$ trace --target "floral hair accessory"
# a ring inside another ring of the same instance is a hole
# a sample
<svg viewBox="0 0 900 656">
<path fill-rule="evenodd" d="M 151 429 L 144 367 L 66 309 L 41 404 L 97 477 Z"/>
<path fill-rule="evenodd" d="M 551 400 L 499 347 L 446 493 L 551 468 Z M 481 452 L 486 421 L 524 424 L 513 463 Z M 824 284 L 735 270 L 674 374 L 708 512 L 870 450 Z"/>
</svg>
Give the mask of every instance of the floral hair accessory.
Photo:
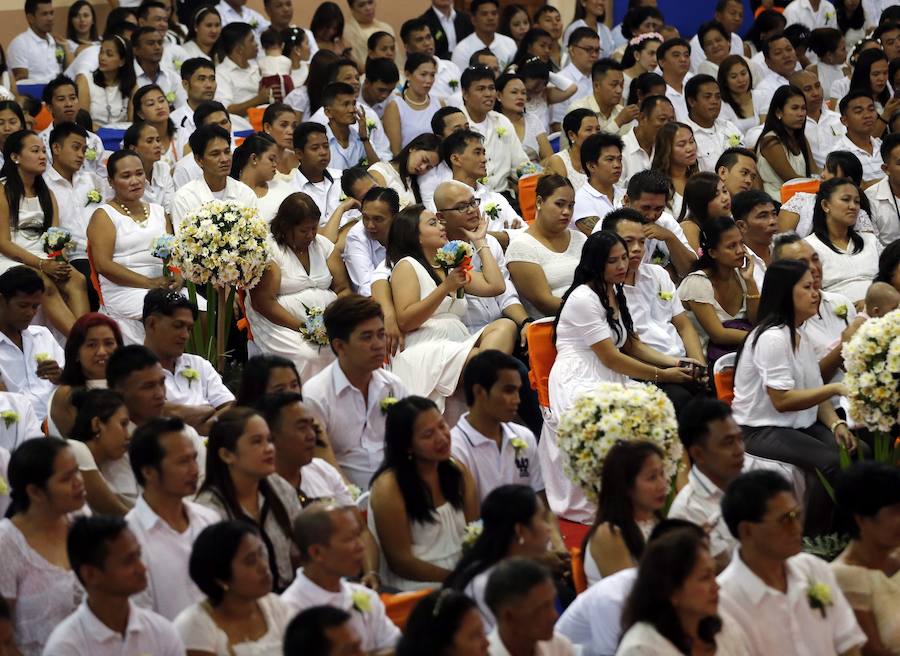
<svg viewBox="0 0 900 656">
<path fill-rule="evenodd" d="M 647 33 L 641 34 L 632 38 L 628 43 L 632 47 L 640 45 L 643 42 L 650 39 L 657 40 L 661 42 L 665 40 L 663 38 L 659 33 L 655 32 L 651 32 Z"/>
</svg>

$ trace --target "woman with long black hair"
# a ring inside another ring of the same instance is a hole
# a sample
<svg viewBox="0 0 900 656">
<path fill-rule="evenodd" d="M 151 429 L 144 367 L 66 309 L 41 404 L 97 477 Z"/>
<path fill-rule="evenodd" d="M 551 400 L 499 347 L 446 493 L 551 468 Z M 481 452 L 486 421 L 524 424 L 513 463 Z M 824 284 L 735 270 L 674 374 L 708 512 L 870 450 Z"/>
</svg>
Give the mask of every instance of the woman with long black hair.
<svg viewBox="0 0 900 656">
<path fill-rule="evenodd" d="M 440 139 L 432 133 L 428 132 L 417 135 L 408 142 L 391 161 L 381 161 L 370 166 L 368 170 L 379 187 L 389 187 L 398 193 L 401 210 L 422 200 L 419 184 L 419 178 L 432 170 L 440 163 Z"/>
<path fill-rule="evenodd" d="M 122 36 L 111 34 L 104 37 L 100 45 L 97 69 L 90 73 L 79 74 L 76 78 L 79 106 L 91 115 L 94 129 L 128 121 L 128 103 L 136 83 L 133 57 L 131 47 Z"/>
<path fill-rule="evenodd" d="M 760 178 L 763 182 L 764 190 L 772 198 L 780 198 L 781 187 L 786 182 L 795 178 L 809 177 L 819 171 L 804 132 L 807 118 L 806 100 L 802 91 L 793 85 L 784 85 L 776 90 L 768 109 L 762 132 L 757 142 L 756 150 L 759 156 L 757 164 Z"/>
</svg>

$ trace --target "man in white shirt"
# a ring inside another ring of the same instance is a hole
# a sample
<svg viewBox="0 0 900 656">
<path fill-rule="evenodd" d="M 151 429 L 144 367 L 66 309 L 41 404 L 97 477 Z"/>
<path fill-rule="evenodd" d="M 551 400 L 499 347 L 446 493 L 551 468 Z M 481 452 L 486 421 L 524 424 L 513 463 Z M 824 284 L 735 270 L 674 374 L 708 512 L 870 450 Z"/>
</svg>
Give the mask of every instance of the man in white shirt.
<svg viewBox="0 0 900 656">
<path fill-rule="evenodd" d="M 69 530 L 66 544 L 69 563 L 87 594 L 77 610 L 56 626 L 46 642 L 44 653 L 49 655 L 90 654 L 94 656 L 112 656 L 122 654 L 152 654 L 156 656 L 181 656 L 186 652 L 183 643 L 171 622 L 163 617 L 133 604 L 130 598 L 147 587 L 147 570 L 141 559 L 141 546 L 123 518 L 97 515 L 78 517 Z"/>
<path fill-rule="evenodd" d="M 726 188 L 733 197 L 738 193 L 755 188 L 758 177 L 756 154 L 751 150 L 741 147 L 729 147 L 719 157 L 715 165 L 715 172 L 724 183 Z"/>
<path fill-rule="evenodd" d="M 246 116 L 249 109 L 270 102 L 269 89 L 260 86 L 261 74 L 256 61 L 259 51 L 252 29 L 245 23 L 233 23 L 223 29 L 220 39 L 225 56 L 216 69 L 217 88 L 216 99 L 224 105 L 230 113 Z"/>
<path fill-rule="evenodd" d="M 169 34 L 169 10 L 168 5 L 156 0 L 143 0 L 137 10 L 137 19 L 139 28 L 147 26 L 157 30 L 163 40 L 163 54 L 160 65 L 168 70 L 177 74 L 182 63 L 187 57 L 186 53 L 174 36 Z"/>
<path fill-rule="evenodd" d="M 490 49 L 497 57 L 502 68 L 506 68 L 512 61 L 516 53 L 517 47 L 516 42 L 508 36 L 498 33 L 500 13 L 500 8 L 497 0 L 473 0 L 470 7 L 474 32 L 461 40 L 453 51 L 451 59 L 460 71 L 465 70 L 469 64 L 469 58 L 476 52 L 485 48 Z"/>
<path fill-rule="evenodd" d="M 400 79 L 399 71 L 394 61 L 386 58 L 368 58 L 366 62 L 365 76 L 361 84 L 359 102 L 376 113 L 378 117 L 382 120 L 385 109 L 397 87 Z"/>
<path fill-rule="evenodd" d="M 556 590 L 549 569 L 532 560 L 523 558 L 509 558 L 500 561 L 493 569 L 488 579 L 484 595 L 484 600 L 498 622 L 488 637 L 490 656 L 509 656 L 513 654 L 541 654 L 545 656 L 573 656 L 578 652 L 564 635 L 554 632 L 554 626 L 558 618 L 556 607 Z"/>
<path fill-rule="evenodd" d="M 863 166 L 863 186 L 865 187 L 880 180 L 886 175 L 882 167 L 883 163 L 880 152 L 881 140 L 872 136 L 878 116 L 875 107 L 874 101 L 867 90 L 852 90 L 841 99 L 839 105 L 841 120 L 847 130 L 846 134 L 835 143 L 834 150 L 847 150 L 857 156 Z"/>
<path fill-rule="evenodd" d="M 689 116 L 686 122 L 692 129 L 697 148 L 698 164 L 701 171 L 715 172 L 715 163 L 727 147 L 743 146 L 743 136 L 739 129 L 731 122 L 719 116 L 721 108 L 721 94 L 717 80 L 709 75 L 701 74 L 693 77 L 685 84 L 684 91 Z"/>
<path fill-rule="evenodd" d="M 70 56 L 65 38 L 52 34 L 54 23 L 54 8 L 51 0 L 26 0 L 24 10 L 29 29 L 15 37 L 9 44 L 7 54 L 7 64 L 15 80 L 27 80 L 33 83 L 46 83 L 61 73 L 69 65 Z"/>
<path fill-rule="evenodd" d="M 375 591 L 363 585 L 345 580 L 359 575 L 364 565 L 365 546 L 361 522 L 355 508 L 327 506 L 323 504 L 314 504 L 301 512 L 294 521 L 293 531 L 294 541 L 298 545 L 303 565 L 297 572 L 294 580 L 280 597 L 296 613 L 315 606 L 330 605 L 351 613 L 353 627 L 362 639 L 364 651 L 371 653 L 393 650 L 400 637 L 400 631 L 387 616 L 384 605 Z"/>
<path fill-rule="evenodd" d="M 720 23 L 730 35 L 730 54 L 743 55 L 744 51 L 743 41 L 739 33 L 743 25 L 744 13 L 744 6 L 742 0 L 718 0 L 715 7 L 714 20 Z M 705 59 L 705 55 L 697 35 L 693 35 L 689 43 L 691 48 L 691 68 L 695 73 L 698 67 Z"/>
<path fill-rule="evenodd" d="M 456 107 L 447 106 L 438 110 L 431 119 L 432 132 L 443 140 L 456 131 L 469 130 L 468 116 L 463 110 Z M 434 207 L 433 198 L 434 192 L 440 183 L 452 179 L 453 175 L 451 168 L 442 160 L 438 165 L 419 178 L 419 185 L 422 202 L 428 207 Z"/>
<path fill-rule="evenodd" d="M 189 140 L 196 128 L 191 126 L 190 130 L 186 127 L 178 131 L 176 147 L 180 152 L 188 151 L 176 162 L 172 176 L 175 189 L 179 189 L 191 182 L 202 178 L 203 172 L 195 157 L 194 153 L 190 151 Z M 202 101 L 193 113 L 192 123 L 197 127 L 208 125 L 215 125 L 220 127 L 230 135 L 232 153 L 236 147 L 231 116 L 222 104 L 215 101 Z"/>
<path fill-rule="evenodd" d="M 754 189 L 749 191 L 738 193 L 733 197 L 731 211 L 736 224 L 741 233 L 747 257 L 752 259 L 754 264 L 753 276 L 758 289 L 762 289 L 766 269 L 771 261 L 772 241 L 778 230 L 777 214 L 774 201 L 763 191 Z"/>
<path fill-rule="evenodd" d="M 806 98 L 807 106 L 807 113 L 805 129 L 805 135 L 814 159 L 820 168 L 824 167 L 826 157 L 830 151 L 835 150 L 834 144 L 846 131 L 839 114 L 828 108 L 824 102 L 824 93 L 818 77 L 810 71 L 802 70 L 792 74 L 789 79 L 791 84 L 800 89 Z"/>
<path fill-rule="evenodd" d="M 29 439 L 43 437 L 43 432 L 32 405 L 28 398 L 23 394 L 5 391 L 0 393 L 0 413 L 6 414 L 11 420 L 0 422 L 0 461 L 3 457 L 2 450 L 5 448 L 7 461 L 11 452 L 23 442 Z M 5 468 L 0 474 L 6 479 Z M 5 500 L 8 506 L 9 501 L 8 496 Z M 0 504 L 4 500 L 0 498 Z"/>
<path fill-rule="evenodd" d="M 400 399 L 407 395 L 405 384 L 397 376 L 383 369 L 386 348 L 383 313 L 379 304 L 371 299 L 354 295 L 340 298 L 325 309 L 324 320 L 330 344 L 337 357 L 335 361 L 303 384 L 304 397 L 312 413 L 322 422 L 331 441 L 335 456 L 346 477 L 361 489 L 368 489 L 371 478 L 383 459 L 385 417 L 381 405 L 387 398 Z"/>
<path fill-rule="evenodd" d="M 129 457 L 134 476 L 143 491 L 125 518 L 141 546 L 143 560 L 148 572 L 148 587 L 137 603 L 145 602 L 153 611 L 172 621 L 186 607 L 203 599 L 203 595 L 187 574 L 192 545 L 203 528 L 221 520 L 216 511 L 191 501 L 198 489 L 199 474 L 194 443 L 185 431 L 185 424 L 176 417 L 158 417 L 151 420 L 133 432 L 129 446 Z"/>
<path fill-rule="evenodd" d="M 886 246 L 900 238 L 900 199 L 900 134 L 893 133 L 885 136 L 880 146 L 880 153 L 883 161 L 882 169 L 886 175 L 877 185 L 871 186 L 865 191 L 870 203 L 870 215 L 879 240 L 882 246 Z"/>
<path fill-rule="evenodd" d="M 838 28 L 835 8 L 833 4 L 827 0 L 792 0 L 784 9 L 784 17 L 789 25 L 800 24 L 811 30 L 819 28 Z"/>
<path fill-rule="evenodd" d="M 52 164 L 52 149 L 50 145 L 50 136 L 54 127 L 63 123 L 71 123 L 75 121 L 79 108 L 77 87 L 74 81 L 64 76 L 59 75 L 45 86 L 43 93 L 43 100 L 50 112 L 53 120 L 51 124 L 39 133 L 45 147 L 49 162 Z M 101 177 L 106 179 L 105 153 L 102 141 L 95 133 L 87 131 L 84 168 Z"/>
<path fill-rule="evenodd" d="M 361 219 L 347 231 L 342 257 L 355 292 L 363 296 L 371 296 L 372 274 L 379 265 L 385 261 L 387 238 L 393 216 L 399 211 L 399 199 L 396 191 L 389 188 L 372 187 L 361 200 Z"/>
<path fill-rule="evenodd" d="M 381 160 L 381 154 L 375 149 L 370 137 L 370 122 L 364 107 L 357 106 L 358 92 L 351 85 L 343 82 L 332 82 L 326 86 L 322 94 L 322 109 L 325 120 L 320 122 L 326 126 L 332 164 L 341 170 L 364 163 L 371 165 Z M 372 130 L 377 131 L 376 124 L 372 124 Z"/>
<path fill-rule="evenodd" d="M 216 125 L 202 125 L 191 135 L 190 144 L 193 154 L 203 173 L 203 177 L 192 181 L 178 189 L 173 200 L 172 222 L 176 231 L 186 216 L 205 203 L 214 200 L 230 200 L 247 207 L 257 207 L 257 197 L 254 191 L 241 182 L 230 177 L 232 157 L 231 148 L 231 135 L 224 129 Z"/>
<path fill-rule="evenodd" d="M 581 146 L 581 159 L 583 168 L 588 175 L 588 181 L 576 192 L 574 209 L 570 227 L 576 227 L 588 236 L 594 232 L 605 216 L 614 209 L 615 191 L 614 187 L 620 180 L 622 169 L 622 154 L 623 144 L 621 138 L 614 134 L 600 132 L 590 136 Z"/>
<path fill-rule="evenodd" d="M 658 66 L 666 83 L 666 95 L 672 103 L 677 120 L 683 122 L 688 121 L 688 109 L 684 95 L 684 85 L 691 76 L 689 72 L 691 63 L 691 47 L 686 39 L 678 38 L 672 38 L 661 44 L 657 51 Z"/>
<path fill-rule="evenodd" d="M 591 69 L 592 92 L 572 102 L 566 112 L 579 108 L 587 108 L 596 113 L 601 131 L 623 135 L 631 129 L 639 114 L 638 104 L 623 106 L 624 86 L 624 78 L 623 69 L 620 63 L 611 59 L 596 60 Z"/>
<path fill-rule="evenodd" d="M 667 123 L 675 121 L 674 107 L 669 99 L 665 96 L 649 96 L 642 101 L 636 124 L 633 128 L 622 136 L 623 143 L 621 184 L 627 184 L 631 176 L 641 171 L 650 170 L 655 147 L 655 140 L 660 128 Z"/>
<path fill-rule="evenodd" d="M 263 31 L 269 27 L 270 23 L 258 12 L 246 6 L 248 0 L 220 0 L 216 7 L 221 19 L 222 27 L 235 22 L 241 22 L 249 24 L 258 40 Z"/>
<path fill-rule="evenodd" d="M 293 173 L 291 184 L 292 189 L 306 193 L 315 201 L 321 212 L 320 226 L 324 226 L 341 203 L 341 189 L 340 180 L 343 169 L 329 168 L 332 158 L 327 127 L 317 122 L 303 122 L 295 130 L 293 136 L 294 151 L 299 161 L 298 167 Z"/>
<path fill-rule="evenodd" d="M 222 413 L 234 405 L 235 397 L 223 383 L 221 377 L 209 361 L 199 356 L 184 352 L 197 318 L 197 308 L 187 297 L 180 293 L 164 288 L 148 290 L 144 298 L 142 320 L 145 331 L 144 345 L 159 358 L 166 377 L 167 414 L 180 417 L 203 435 L 207 435 L 211 426 Z"/>
<path fill-rule="evenodd" d="M 186 102 L 171 113 L 170 117 L 179 132 L 179 142 L 187 139 L 196 127 L 194 121 L 194 113 L 201 103 L 214 100 L 217 84 L 215 68 L 210 60 L 204 57 L 196 57 L 184 61 L 180 70 L 181 84 L 186 96 Z M 177 155 L 182 156 L 181 151 Z"/>
<path fill-rule="evenodd" d="M 574 30 L 569 38 L 567 45 L 567 50 L 569 57 L 569 63 L 560 70 L 560 75 L 568 79 L 577 86 L 577 91 L 570 101 L 556 104 L 550 107 L 550 123 L 561 123 L 567 112 L 574 108 L 575 103 L 582 99 L 586 99 L 592 96 L 594 84 L 592 73 L 593 66 L 598 61 L 601 50 L 600 40 L 597 32 L 588 27 L 579 27 Z"/>
<path fill-rule="evenodd" d="M 286 627 L 284 638 L 284 654 L 303 654 L 307 656 L 364 656 L 363 642 L 353 624 L 353 611 L 348 612 L 330 605 L 319 605 L 307 609 L 297 614 Z M 317 649 L 312 649 L 311 645 L 316 645 Z"/>
<path fill-rule="evenodd" d="M 742 628 L 748 639 L 747 648 L 755 656 L 789 653 L 799 656 L 818 656 L 822 654 L 840 654 L 844 656 L 858 656 L 866 638 L 857 621 L 827 562 L 815 556 L 802 553 L 802 530 L 803 508 L 794 495 L 789 481 L 777 472 L 760 470 L 742 474 L 730 483 L 722 500 L 722 515 L 731 534 L 737 537 L 740 545 L 727 568 L 718 576 L 720 608 Z M 827 592 L 827 597 L 816 594 L 819 589 Z"/>
<path fill-rule="evenodd" d="M 147 26 L 137 28 L 133 33 L 131 41 L 134 57 L 134 64 L 136 79 L 136 89 L 152 83 L 160 87 L 170 105 L 177 107 L 185 103 L 185 95 L 179 75 L 173 71 L 164 69 L 161 65 L 163 58 L 163 38 L 155 28 Z"/>
<path fill-rule="evenodd" d="M 435 97 L 445 99 L 453 97 L 459 97 L 460 89 L 459 90 L 461 72 L 457 65 L 448 59 L 443 59 L 437 56 L 435 39 L 427 22 L 420 18 L 407 20 L 401 27 L 400 36 L 407 54 L 420 53 L 431 56 L 435 62 L 437 68 L 434 83 L 429 94 Z"/>
<path fill-rule="evenodd" d="M 788 78 L 797 68 L 798 63 L 795 50 L 789 39 L 782 33 L 778 33 L 763 41 L 762 47 L 766 68 L 763 72 L 766 76 L 757 86 L 759 97 L 753 99 L 761 114 L 767 114 L 774 94 L 779 87 L 789 84 Z"/>
<path fill-rule="evenodd" d="M 45 285 L 36 271 L 25 266 L 14 266 L 0 275 L 0 375 L 7 391 L 19 393 L 25 396 L 31 404 L 40 422 L 48 416 L 50 399 L 58 384 L 64 362 L 64 351 L 47 328 L 31 324 L 44 299 Z"/>
</svg>

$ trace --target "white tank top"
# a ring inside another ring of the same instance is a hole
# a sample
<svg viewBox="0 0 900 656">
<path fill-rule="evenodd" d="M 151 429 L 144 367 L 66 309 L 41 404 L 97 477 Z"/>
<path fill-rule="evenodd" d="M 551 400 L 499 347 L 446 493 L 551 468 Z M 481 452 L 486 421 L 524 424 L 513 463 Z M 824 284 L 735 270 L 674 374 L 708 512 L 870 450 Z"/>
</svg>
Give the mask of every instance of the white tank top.
<svg viewBox="0 0 900 656">
<path fill-rule="evenodd" d="M 402 147 L 405 147 L 408 143 L 421 134 L 432 132 L 431 121 L 434 114 L 441 108 L 440 101 L 433 97 L 429 96 L 429 105 L 419 110 L 413 109 L 402 97 L 398 96 L 395 99 L 400 114 Z"/>
</svg>

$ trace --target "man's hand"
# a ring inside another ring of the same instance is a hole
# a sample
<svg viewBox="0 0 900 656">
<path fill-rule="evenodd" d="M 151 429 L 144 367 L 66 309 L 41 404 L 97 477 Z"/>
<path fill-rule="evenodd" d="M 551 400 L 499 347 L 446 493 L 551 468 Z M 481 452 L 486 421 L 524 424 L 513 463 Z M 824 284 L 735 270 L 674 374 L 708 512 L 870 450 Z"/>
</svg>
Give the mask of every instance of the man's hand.
<svg viewBox="0 0 900 656">
<path fill-rule="evenodd" d="M 59 365 L 55 360 L 44 360 L 38 364 L 36 371 L 38 377 L 49 381 L 55 385 L 58 385 L 61 377 L 62 370 Z"/>
<path fill-rule="evenodd" d="M 615 123 L 620 127 L 621 127 L 637 119 L 640 113 L 640 107 L 636 104 L 632 104 L 624 107 L 615 119 Z"/>
<path fill-rule="evenodd" d="M 675 237 L 674 233 L 655 222 L 650 222 L 643 225 L 644 238 L 665 242 Z"/>
<path fill-rule="evenodd" d="M 357 108 L 358 128 L 358 132 L 359 136 L 362 141 L 367 141 L 369 138 L 367 122 L 367 116 L 365 111 L 361 106 Z"/>
</svg>

